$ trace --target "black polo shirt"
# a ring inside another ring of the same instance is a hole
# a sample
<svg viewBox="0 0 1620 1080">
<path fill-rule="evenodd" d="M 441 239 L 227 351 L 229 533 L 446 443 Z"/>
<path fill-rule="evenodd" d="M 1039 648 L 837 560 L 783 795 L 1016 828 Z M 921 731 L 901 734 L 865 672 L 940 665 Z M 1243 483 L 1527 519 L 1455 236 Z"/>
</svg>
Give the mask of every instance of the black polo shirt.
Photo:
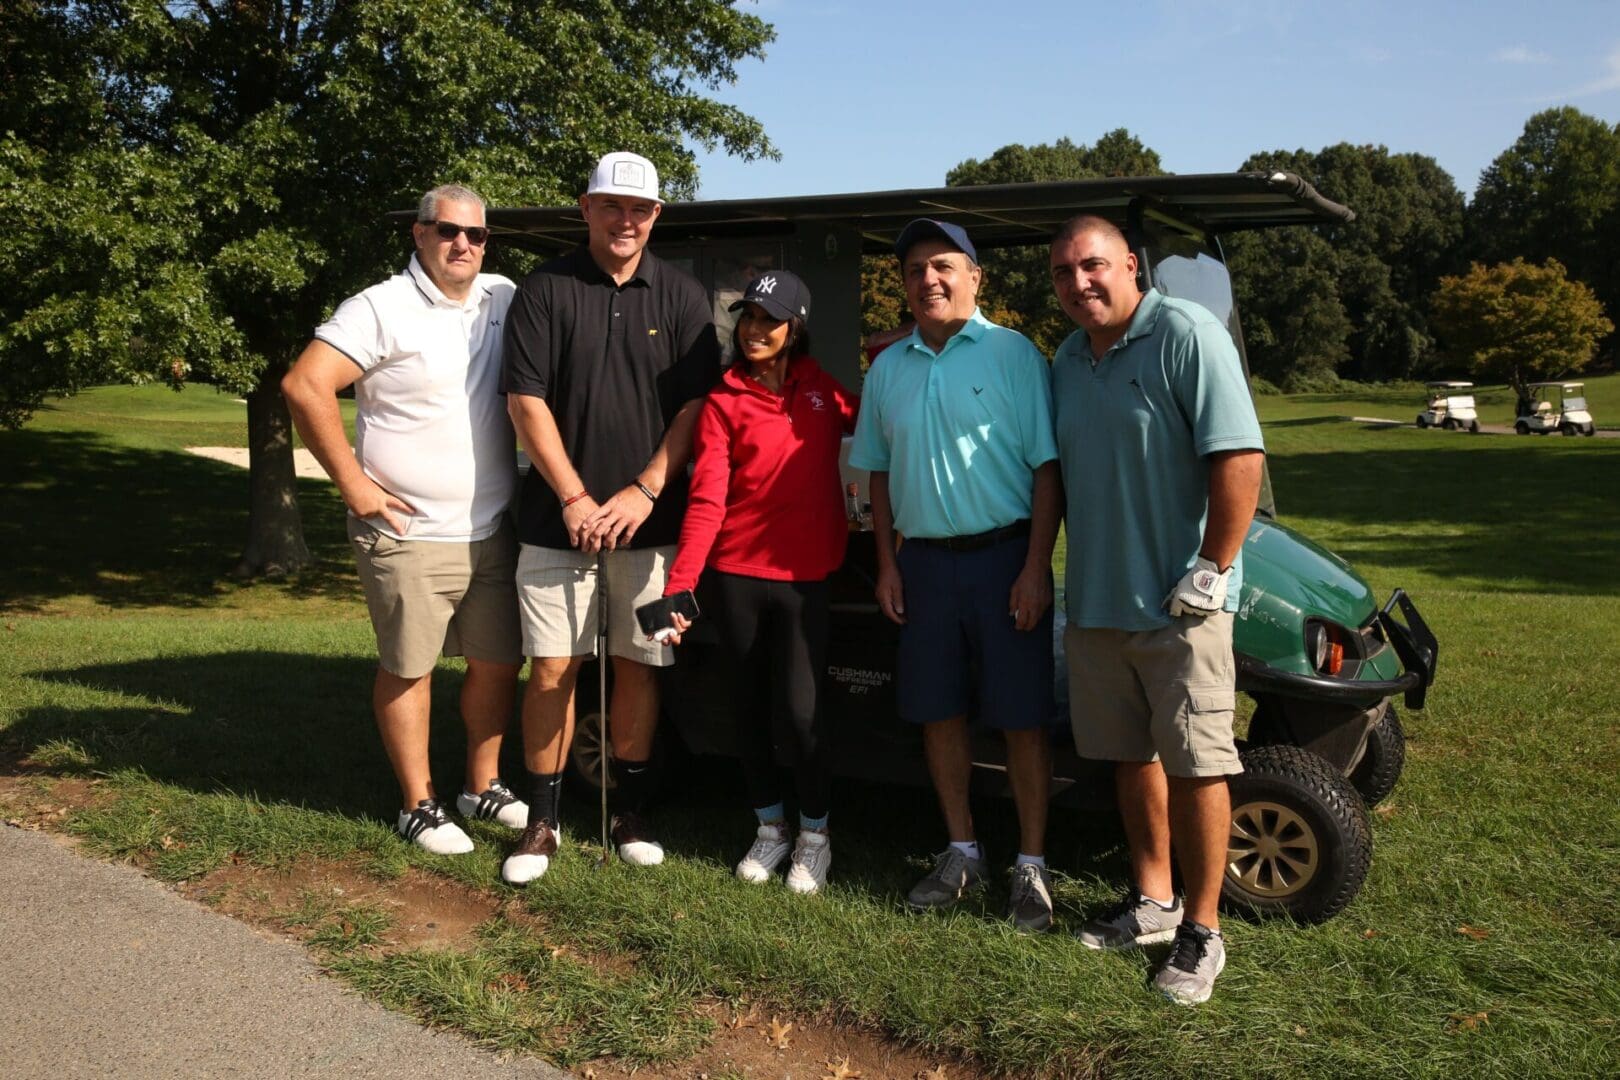
<svg viewBox="0 0 1620 1080">
<path fill-rule="evenodd" d="M 697 280 L 643 250 L 635 275 L 620 286 L 596 264 L 587 247 L 545 263 L 521 281 L 506 317 L 502 391 L 544 398 L 555 419 L 563 445 L 590 495 L 600 502 L 631 483 L 651 459 L 675 414 L 685 403 L 706 394 L 719 377 L 719 347 L 708 298 Z M 531 469 L 521 493 L 518 536 L 523 543 L 559 549 L 570 548 L 559 501 L 536 469 Z M 651 513 L 633 538 L 633 548 L 676 544 L 687 500 L 687 477 L 684 469 L 669 478 Z"/>
</svg>

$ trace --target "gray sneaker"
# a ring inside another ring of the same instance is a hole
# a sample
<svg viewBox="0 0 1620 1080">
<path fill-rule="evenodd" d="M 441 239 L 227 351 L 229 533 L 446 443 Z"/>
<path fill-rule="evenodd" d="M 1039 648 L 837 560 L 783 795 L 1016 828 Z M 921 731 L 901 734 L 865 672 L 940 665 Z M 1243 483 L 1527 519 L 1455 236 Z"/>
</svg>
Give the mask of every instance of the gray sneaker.
<svg viewBox="0 0 1620 1080">
<path fill-rule="evenodd" d="M 1224 941 L 1220 934 L 1190 920 L 1183 920 L 1176 930 L 1174 944 L 1167 960 L 1158 968 L 1153 977 L 1153 985 L 1174 1003 L 1190 1006 L 1205 1002 L 1210 998 L 1215 979 L 1224 967 L 1225 959 Z"/>
<path fill-rule="evenodd" d="M 988 867 L 983 859 L 971 859 L 954 847 L 948 847 L 937 856 L 932 870 L 911 889 L 906 898 L 906 905 L 915 910 L 942 909 L 953 905 L 966 893 L 983 886 L 988 874 Z"/>
<path fill-rule="evenodd" d="M 1043 932 L 1050 928 L 1053 915 L 1050 876 L 1045 868 L 1031 864 L 1015 865 L 1011 872 L 1011 884 L 1008 917 L 1020 932 Z"/>
<path fill-rule="evenodd" d="M 1133 888 L 1118 906 L 1099 918 L 1088 921 L 1076 934 L 1082 945 L 1094 949 L 1122 949 L 1171 941 L 1183 919 L 1183 907 L 1179 898 L 1172 909 L 1166 910 Z"/>
</svg>

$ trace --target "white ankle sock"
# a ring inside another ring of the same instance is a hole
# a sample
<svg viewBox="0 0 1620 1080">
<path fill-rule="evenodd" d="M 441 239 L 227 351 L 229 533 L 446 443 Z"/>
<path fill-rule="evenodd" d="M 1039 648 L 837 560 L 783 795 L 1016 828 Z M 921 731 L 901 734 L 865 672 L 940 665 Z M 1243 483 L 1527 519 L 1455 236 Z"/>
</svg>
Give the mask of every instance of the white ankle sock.
<svg viewBox="0 0 1620 1080">
<path fill-rule="evenodd" d="M 1032 865 L 1045 869 L 1046 865 L 1046 861 L 1044 855 L 1029 855 L 1021 853 L 1016 857 L 1015 866 Z"/>
<path fill-rule="evenodd" d="M 976 860 L 982 859 L 982 853 L 979 844 L 975 841 L 970 842 L 951 842 L 950 846 L 971 859 Z"/>
</svg>

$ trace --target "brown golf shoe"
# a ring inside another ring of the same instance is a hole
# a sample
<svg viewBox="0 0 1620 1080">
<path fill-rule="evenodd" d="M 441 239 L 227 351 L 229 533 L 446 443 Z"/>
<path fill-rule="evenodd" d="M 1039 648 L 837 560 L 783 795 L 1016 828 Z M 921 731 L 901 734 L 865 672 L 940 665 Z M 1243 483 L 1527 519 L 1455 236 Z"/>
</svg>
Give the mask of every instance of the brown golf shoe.
<svg viewBox="0 0 1620 1080">
<path fill-rule="evenodd" d="M 503 880 L 512 885 L 524 885 L 543 876 L 549 867 L 551 857 L 557 853 L 559 845 L 559 835 L 556 825 L 542 819 L 530 823 L 521 835 L 514 851 L 503 862 L 501 874 Z"/>
</svg>

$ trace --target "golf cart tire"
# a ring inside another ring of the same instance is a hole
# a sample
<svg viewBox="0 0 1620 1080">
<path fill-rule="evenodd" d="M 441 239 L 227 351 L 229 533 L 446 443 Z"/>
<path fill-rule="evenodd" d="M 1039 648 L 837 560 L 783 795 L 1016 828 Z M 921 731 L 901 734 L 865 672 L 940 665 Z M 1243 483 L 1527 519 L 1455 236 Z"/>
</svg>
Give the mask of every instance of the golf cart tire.
<svg viewBox="0 0 1620 1080">
<path fill-rule="evenodd" d="M 1528 435 L 1530 431 L 1528 424 L 1523 421 L 1517 421 L 1514 426 L 1515 433 L 1519 435 Z"/>
<path fill-rule="evenodd" d="M 1416 426 L 1420 429 L 1425 429 L 1430 426 L 1429 422 L 1425 414 L 1419 414 L 1416 419 Z"/>
<path fill-rule="evenodd" d="M 1584 435 L 1588 437 L 1593 437 L 1596 433 L 1595 423 L 1591 424 L 1587 424 L 1584 429 Z"/>
<path fill-rule="evenodd" d="M 1360 891 L 1372 859 L 1372 834 L 1365 804 L 1350 782 L 1324 760 L 1297 746 L 1271 745 L 1251 748 L 1242 754 L 1243 773 L 1229 779 L 1233 815 L 1227 866 L 1220 893 L 1223 907 L 1239 915 L 1285 915 L 1305 925 L 1325 921 L 1342 911 Z"/>
<path fill-rule="evenodd" d="M 1477 419 L 1469 422 L 1468 432 L 1472 434 L 1478 434 L 1480 429 Z"/>
<path fill-rule="evenodd" d="M 1405 756 L 1405 737 L 1394 702 L 1390 701 L 1378 722 L 1369 730 L 1363 755 L 1349 773 L 1348 779 L 1369 808 L 1377 805 L 1393 791 L 1403 771 Z"/>
<path fill-rule="evenodd" d="M 1580 433 L 1576 425 L 1570 423 L 1560 424 L 1560 430 L 1561 434 L 1567 437 L 1573 437 Z"/>
<path fill-rule="evenodd" d="M 1444 430 L 1449 431 L 1455 430 L 1458 425 L 1455 419 L 1449 417 L 1441 423 Z"/>
</svg>

